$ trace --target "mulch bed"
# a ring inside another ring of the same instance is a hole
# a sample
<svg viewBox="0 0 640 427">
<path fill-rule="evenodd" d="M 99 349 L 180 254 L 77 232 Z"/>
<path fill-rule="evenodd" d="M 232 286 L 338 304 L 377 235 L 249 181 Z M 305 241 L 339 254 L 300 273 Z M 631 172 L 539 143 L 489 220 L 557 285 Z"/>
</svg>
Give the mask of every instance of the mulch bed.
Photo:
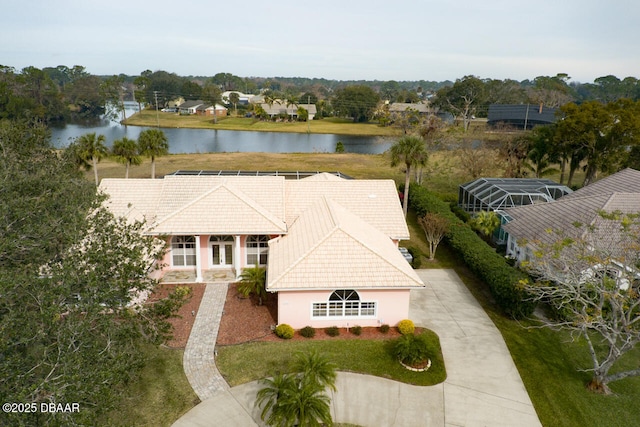
<svg viewBox="0 0 640 427">
<path fill-rule="evenodd" d="M 217 339 L 217 345 L 234 345 L 248 342 L 271 341 L 282 341 L 275 334 L 272 329 L 277 324 L 277 294 L 269 294 L 263 304 L 259 306 L 257 297 L 245 298 L 240 295 L 237 290 L 237 284 L 231 283 L 228 289 L 223 313 Z M 192 287 L 193 293 L 191 299 L 180 309 L 178 318 L 170 320 L 174 328 L 174 338 L 166 344 L 171 347 L 180 348 L 185 347 L 205 289 L 205 284 L 190 284 L 182 286 Z M 340 328 L 340 335 L 336 337 L 330 337 L 321 329 L 317 329 L 314 339 L 302 337 L 297 330 L 291 341 L 304 340 L 375 339 L 388 339 L 400 336 L 399 332 L 393 327 L 385 334 L 375 327 L 362 327 L 362 333 L 358 336 L 348 331 L 344 328 Z M 169 285 L 163 284 L 154 294 L 156 298 L 164 296 L 178 285 L 173 284 Z"/>
</svg>

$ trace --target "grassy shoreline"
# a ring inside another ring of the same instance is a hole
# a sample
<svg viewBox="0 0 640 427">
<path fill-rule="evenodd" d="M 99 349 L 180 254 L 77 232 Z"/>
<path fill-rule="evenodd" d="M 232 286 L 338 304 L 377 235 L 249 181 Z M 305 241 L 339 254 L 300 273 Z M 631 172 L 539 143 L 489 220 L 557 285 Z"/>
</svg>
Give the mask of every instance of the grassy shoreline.
<svg viewBox="0 0 640 427">
<path fill-rule="evenodd" d="M 144 110 L 132 115 L 122 123 L 126 125 L 168 128 L 189 128 L 221 130 L 272 132 L 305 133 L 369 136 L 396 137 L 400 136 L 400 131 L 395 128 L 381 126 L 375 123 L 355 123 L 351 120 L 331 118 L 306 122 L 281 122 L 261 121 L 253 118 L 235 117 L 219 118 L 216 124 L 211 116 L 185 115 L 180 115 L 176 113 L 167 113 L 150 110 Z"/>
</svg>

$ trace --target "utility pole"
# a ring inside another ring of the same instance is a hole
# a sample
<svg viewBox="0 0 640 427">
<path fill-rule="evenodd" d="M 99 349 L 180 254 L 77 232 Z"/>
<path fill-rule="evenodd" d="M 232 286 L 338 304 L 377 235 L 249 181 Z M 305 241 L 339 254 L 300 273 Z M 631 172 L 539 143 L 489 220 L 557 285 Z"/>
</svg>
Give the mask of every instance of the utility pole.
<svg viewBox="0 0 640 427">
<path fill-rule="evenodd" d="M 310 133 L 310 122 L 309 115 L 310 101 L 310 97 L 308 94 L 307 111 L 307 122 L 308 126 L 307 133 Z"/>
<path fill-rule="evenodd" d="M 157 128 L 159 128 L 159 118 L 158 101 L 158 91 L 154 91 L 155 102 L 156 106 L 156 112 L 157 124 Z"/>
</svg>

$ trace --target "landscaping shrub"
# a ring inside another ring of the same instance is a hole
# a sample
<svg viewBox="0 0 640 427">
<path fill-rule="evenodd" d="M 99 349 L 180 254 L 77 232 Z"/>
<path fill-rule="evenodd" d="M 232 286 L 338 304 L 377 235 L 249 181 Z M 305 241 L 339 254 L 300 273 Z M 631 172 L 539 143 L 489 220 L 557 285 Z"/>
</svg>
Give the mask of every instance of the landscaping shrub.
<svg viewBox="0 0 640 427">
<path fill-rule="evenodd" d="M 329 336 L 331 337 L 335 337 L 339 335 L 340 333 L 339 328 L 336 326 L 333 326 L 325 328 L 325 333 Z"/>
<path fill-rule="evenodd" d="M 294 335 L 294 330 L 290 325 L 286 324 L 281 324 L 276 327 L 275 332 L 277 336 L 283 339 L 291 339 Z"/>
<path fill-rule="evenodd" d="M 358 325 L 351 327 L 350 329 L 351 333 L 357 336 L 360 336 L 362 332 L 362 327 Z"/>
<path fill-rule="evenodd" d="M 403 363 L 410 365 L 426 360 L 429 356 L 429 344 L 426 336 L 422 334 L 417 336 L 413 334 L 406 334 L 396 339 L 393 345 L 393 350 L 396 357 Z"/>
<path fill-rule="evenodd" d="M 390 329 L 390 326 L 387 324 L 382 324 L 379 328 L 380 332 L 384 333 L 388 333 Z"/>
<path fill-rule="evenodd" d="M 409 319 L 404 319 L 399 322 L 397 326 L 399 332 L 403 335 L 410 335 L 414 334 L 415 328 L 414 322 Z"/>
<path fill-rule="evenodd" d="M 506 259 L 498 254 L 472 230 L 470 226 L 464 223 L 451 212 L 448 205 L 423 187 L 412 183 L 410 190 L 410 205 L 419 218 L 430 211 L 448 218 L 450 226 L 445 238 L 451 248 L 459 254 L 469 268 L 483 281 L 488 284 L 494 299 L 496 303 L 505 314 L 513 318 L 521 318 L 529 316 L 533 311 L 535 305 L 528 294 L 517 284 L 527 277 L 524 273 L 508 265 Z"/>
<path fill-rule="evenodd" d="M 412 255 L 413 259 L 411 264 L 414 269 L 419 269 L 421 265 L 422 261 L 422 253 L 418 248 L 412 247 L 407 247 L 408 252 Z"/>
<path fill-rule="evenodd" d="M 314 328 L 310 326 L 306 326 L 300 330 L 300 335 L 301 335 L 306 338 L 312 338 L 315 336 L 316 332 L 315 328 Z"/>
</svg>

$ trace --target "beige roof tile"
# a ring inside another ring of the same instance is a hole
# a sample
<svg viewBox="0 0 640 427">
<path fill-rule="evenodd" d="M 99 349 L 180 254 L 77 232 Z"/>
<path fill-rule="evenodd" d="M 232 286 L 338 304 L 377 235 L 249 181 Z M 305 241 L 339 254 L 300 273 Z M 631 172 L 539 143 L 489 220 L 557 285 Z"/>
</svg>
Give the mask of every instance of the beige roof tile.
<svg viewBox="0 0 640 427">
<path fill-rule="evenodd" d="M 287 289 L 310 289 L 331 287 L 378 288 L 407 288 L 424 286 L 417 275 L 399 252 L 396 246 L 387 235 L 369 224 L 336 202 L 326 197 L 322 197 L 304 211 L 290 227 L 288 235 L 269 241 L 270 250 L 267 288 L 271 291 Z"/>
<path fill-rule="evenodd" d="M 394 181 L 390 180 L 349 180 L 341 179 L 333 180 L 318 178 L 314 179 L 308 178 L 300 181 L 285 181 L 286 201 L 286 220 L 289 225 L 302 213 L 324 196 L 336 202 L 393 239 L 404 240 L 410 238 Z"/>
</svg>

